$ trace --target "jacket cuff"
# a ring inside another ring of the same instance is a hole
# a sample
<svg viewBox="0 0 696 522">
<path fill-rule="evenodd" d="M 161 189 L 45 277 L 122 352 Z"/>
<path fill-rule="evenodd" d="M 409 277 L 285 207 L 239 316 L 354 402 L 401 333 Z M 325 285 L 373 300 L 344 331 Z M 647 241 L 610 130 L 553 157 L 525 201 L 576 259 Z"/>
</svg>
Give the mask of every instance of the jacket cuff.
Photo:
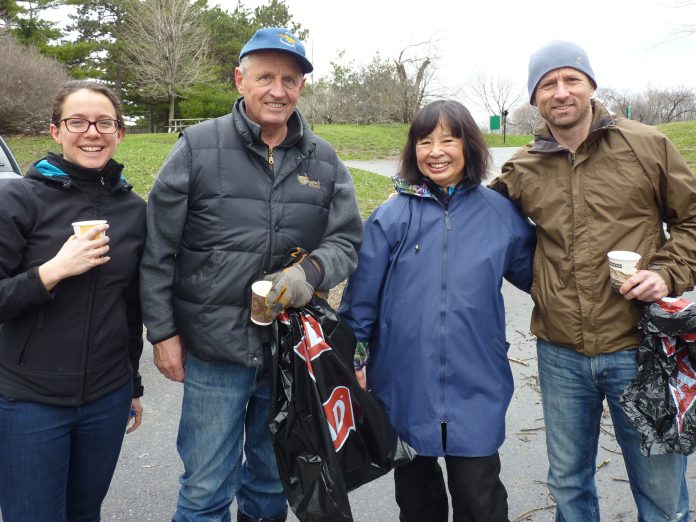
<svg viewBox="0 0 696 522">
<path fill-rule="evenodd" d="M 179 334 L 175 331 L 174 333 L 168 334 L 164 336 L 160 336 L 156 338 L 150 338 L 149 335 L 147 337 L 149 342 L 153 345 L 154 345 L 161 342 L 176 336 Z"/>
<path fill-rule="evenodd" d="M 298 264 L 304 271 L 307 283 L 314 289 L 318 287 L 323 279 L 324 273 L 323 266 L 319 260 L 307 256 Z"/>
</svg>

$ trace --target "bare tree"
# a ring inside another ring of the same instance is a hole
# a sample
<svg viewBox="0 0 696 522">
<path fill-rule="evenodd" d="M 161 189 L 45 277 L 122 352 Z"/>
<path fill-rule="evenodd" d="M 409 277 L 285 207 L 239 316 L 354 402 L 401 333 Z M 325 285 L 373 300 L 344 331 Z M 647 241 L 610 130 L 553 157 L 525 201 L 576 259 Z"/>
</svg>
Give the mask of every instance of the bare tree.
<svg viewBox="0 0 696 522">
<path fill-rule="evenodd" d="M 125 62 L 135 80 L 136 85 L 141 88 L 144 94 L 157 97 L 165 97 L 169 103 L 169 120 L 175 118 L 175 104 L 181 90 L 189 86 L 205 81 L 211 77 L 208 55 L 209 44 L 208 35 L 200 14 L 199 8 L 185 0 L 133 0 L 127 10 L 127 19 L 119 34 L 126 57 Z"/>
<path fill-rule="evenodd" d="M 685 87 L 661 89 L 650 87 L 641 93 L 621 92 L 607 88 L 598 89 L 596 95 L 612 111 L 617 114 L 628 115 L 630 110 L 631 117 L 644 123 L 652 125 L 693 119 L 696 115 L 696 94 L 691 90 Z"/>
<path fill-rule="evenodd" d="M 481 72 L 474 76 L 469 85 L 469 90 L 473 96 L 471 101 L 487 111 L 489 115 L 502 115 L 506 111 L 510 111 L 516 103 L 523 99 L 524 90 L 509 77 L 488 74 Z"/>
<path fill-rule="evenodd" d="M 0 134 L 34 133 L 47 131 L 50 120 L 53 99 L 60 88 L 68 79 L 66 71 L 57 61 L 39 54 L 34 48 L 21 45 L 11 36 L 0 30 L 0 69 L 2 76 L 0 83 Z"/>
<path fill-rule="evenodd" d="M 536 107 L 529 104 L 521 104 L 513 110 L 508 120 L 509 133 L 514 134 L 532 134 L 538 124 L 541 120 L 541 118 Z"/>
<path fill-rule="evenodd" d="M 432 63 L 437 59 L 437 55 L 432 46 L 432 40 L 409 45 L 400 51 L 398 58 L 394 60 L 399 87 L 402 109 L 402 123 L 411 123 L 416 112 L 421 106 L 428 92 L 435 70 Z"/>
</svg>

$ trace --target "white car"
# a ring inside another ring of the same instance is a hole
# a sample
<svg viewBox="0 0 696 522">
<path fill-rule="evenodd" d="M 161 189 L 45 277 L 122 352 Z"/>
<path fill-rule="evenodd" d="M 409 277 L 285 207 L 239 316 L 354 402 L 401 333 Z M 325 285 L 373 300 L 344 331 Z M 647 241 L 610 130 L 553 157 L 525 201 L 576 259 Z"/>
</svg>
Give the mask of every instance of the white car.
<svg viewBox="0 0 696 522">
<path fill-rule="evenodd" d="M 5 141 L 0 136 L 0 186 L 5 183 L 13 179 L 19 179 L 22 175 L 21 170 Z"/>
</svg>

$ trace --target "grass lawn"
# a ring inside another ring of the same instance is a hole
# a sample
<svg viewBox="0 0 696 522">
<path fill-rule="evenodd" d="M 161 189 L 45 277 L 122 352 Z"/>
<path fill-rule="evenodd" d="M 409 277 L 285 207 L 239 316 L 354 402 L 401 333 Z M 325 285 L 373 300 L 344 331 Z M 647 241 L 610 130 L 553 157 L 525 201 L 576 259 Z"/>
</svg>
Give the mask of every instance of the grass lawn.
<svg viewBox="0 0 696 522">
<path fill-rule="evenodd" d="M 408 126 L 400 124 L 387 125 L 316 125 L 315 132 L 332 144 L 342 159 L 355 160 L 385 159 L 398 157 L 407 135 Z M 116 160 L 126 165 L 125 176 L 134 186 L 137 192 L 146 198 L 156 174 L 176 139 L 177 134 L 139 134 L 126 136 L 123 142 L 117 149 Z M 365 217 L 391 193 L 393 189 L 390 179 L 357 169 L 350 169 L 354 179 L 361 214 Z M 7 137 L 7 141 L 24 171 L 30 164 L 45 155 L 47 151 L 60 152 L 59 148 L 50 137 Z M 692 169 L 696 171 L 696 121 L 667 124 L 658 126 L 676 145 Z M 487 144 L 492 147 L 524 145 L 531 140 L 531 136 L 508 136 L 504 145 L 502 135 L 484 134 Z"/>
<path fill-rule="evenodd" d="M 160 168 L 177 138 L 177 134 L 140 134 L 136 135 L 127 135 L 117 149 L 115 159 L 125 165 L 124 175 L 133 186 L 136 192 L 146 197 Z M 350 169 L 353 176 L 362 217 L 366 218 L 394 189 L 390 179 L 357 169 Z M 24 172 L 37 159 L 44 157 L 47 151 L 60 152 L 60 147 L 49 137 L 7 137 L 6 140 Z M 360 156 L 352 156 L 367 159 L 373 158 L 367 152 Z"/>
</svg>

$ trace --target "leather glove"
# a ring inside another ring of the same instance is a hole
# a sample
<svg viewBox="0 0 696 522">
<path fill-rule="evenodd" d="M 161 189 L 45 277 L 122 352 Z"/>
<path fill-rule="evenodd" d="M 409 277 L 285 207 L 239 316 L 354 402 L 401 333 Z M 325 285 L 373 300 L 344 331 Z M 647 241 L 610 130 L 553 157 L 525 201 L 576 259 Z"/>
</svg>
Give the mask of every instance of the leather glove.
<svg viewBox="0 0 696 522">
<path fill-rule="evenodd" d="M 270 308 L 275 315 L 280 314 L 285 308 L 300 308 L 306 305 L 311 299 L 314 289 L 306 280 L 305 272 L 302 267 L 297 263 L 282 271 L 270 274 L 263 279 L 274 282 L 266 297 L 266 306 Z"/>
</svg>

